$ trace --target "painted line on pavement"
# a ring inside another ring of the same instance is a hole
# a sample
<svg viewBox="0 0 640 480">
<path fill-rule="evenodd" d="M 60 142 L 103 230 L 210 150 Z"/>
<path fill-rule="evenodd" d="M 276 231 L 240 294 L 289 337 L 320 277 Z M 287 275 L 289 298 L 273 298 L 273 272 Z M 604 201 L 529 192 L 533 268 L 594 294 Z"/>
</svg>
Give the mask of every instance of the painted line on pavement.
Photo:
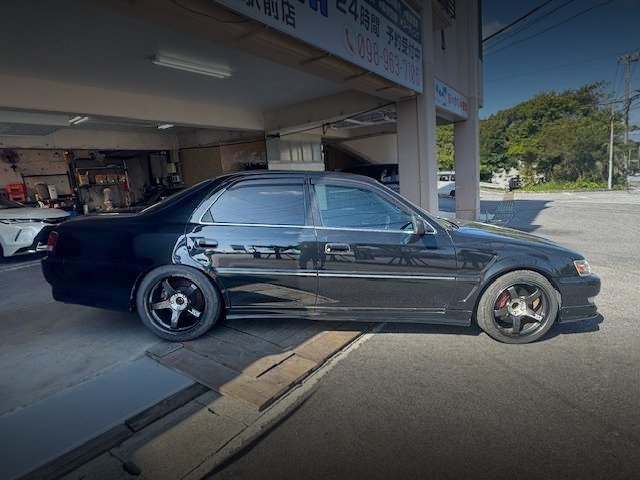
<svg viewBox="0 0 640 480">
<path fill-rule="evenodd" d="M 29 268 L 40 265 L 40 260 L 36 260 L 34 261 L 29 261 L 31 262 L 15 265 L 13 265 L 5 267 L 0 267 L 0 272 L 6 272 L 19 270 Z"/>
</svg>

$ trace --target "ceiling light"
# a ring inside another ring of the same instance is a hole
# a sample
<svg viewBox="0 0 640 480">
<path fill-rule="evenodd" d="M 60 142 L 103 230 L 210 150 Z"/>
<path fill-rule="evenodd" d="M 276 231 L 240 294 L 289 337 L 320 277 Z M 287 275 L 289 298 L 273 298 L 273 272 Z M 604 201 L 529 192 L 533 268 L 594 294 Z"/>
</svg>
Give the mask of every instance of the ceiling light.
<svg viewBox="0 0 640 480">
<path fill-rule="evenodd" d="M 161 130 L 165 130 L 174 127 L 174 125 L 172 124 L 167 123 L 167 124 L 158 125 L 157 128 Z"/>
<path fill-rule="evenodd" d="M 214 67 L 204 65 L 162 55 L 156 55 L 151 58 L 153 64 L 201 74 L 211 76 L 218 78 L 227 78 L 231 77 L 231 71 L 221 69 Z"/>
<path fill-rule="evenodd" d="M 80 124 L 89 120 L 89 117 L 87 116 L 79 116 L 79 115 L 70 119 L 69 122 L 72 125 L 76 125 Z"/>
<path fill-rule="evenodd" d="M 90 119 L 88 118 L 90 117 L 77 115 L 70 119 L 69 118 L 69 123 L 72 125 L 76 125 L 84 122 Z"/>
</svg>

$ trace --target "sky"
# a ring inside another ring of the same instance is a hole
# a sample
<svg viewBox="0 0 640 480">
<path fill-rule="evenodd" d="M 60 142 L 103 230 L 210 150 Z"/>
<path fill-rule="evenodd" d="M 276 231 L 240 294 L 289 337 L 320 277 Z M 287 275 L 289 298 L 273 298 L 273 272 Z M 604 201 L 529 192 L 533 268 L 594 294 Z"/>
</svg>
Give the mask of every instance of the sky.
<svg viewBox="0 0 640 480">
<path fill-rule="evenodd" d="M 549 0 L 497 0 L 482 0 L 483 39 L 537 7 L 546 4 L 530 16 L 492 39 L 483 42 L 484 68 L 484 105 L 479 114 L 483 119 L 500 110 L 508 108 L 545 91 L 561 92 L 567 89 L 575 89 L 589 83 L 605 80 L 607 89 L 619 100 L 624 99 L 625 67 L 618 57 L 640 51 L 640 0 Z M 632 64 L 631 96 L 640 92 L 640 61 Z M 631 104 L 630 125 L 640 125 L 640 96 Z M 618 108 L 622 111 L 622 103 L 617 103 Z"/>
</svg>

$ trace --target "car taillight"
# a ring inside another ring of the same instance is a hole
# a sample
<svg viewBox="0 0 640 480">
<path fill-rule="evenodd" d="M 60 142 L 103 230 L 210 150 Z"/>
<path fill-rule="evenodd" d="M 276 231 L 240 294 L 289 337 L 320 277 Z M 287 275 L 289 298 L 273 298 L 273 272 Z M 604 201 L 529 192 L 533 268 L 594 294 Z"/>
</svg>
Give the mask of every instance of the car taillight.
<svg viewBox="0 0 640 480">
<path fill-rule="evenodd" d="M 48 237 L 47 246 L 47 250 L 52 253 L 55 249 L 59 236 L 58 232 L 54 231 L 50 232 L 50 233 Z"/>
</svg>

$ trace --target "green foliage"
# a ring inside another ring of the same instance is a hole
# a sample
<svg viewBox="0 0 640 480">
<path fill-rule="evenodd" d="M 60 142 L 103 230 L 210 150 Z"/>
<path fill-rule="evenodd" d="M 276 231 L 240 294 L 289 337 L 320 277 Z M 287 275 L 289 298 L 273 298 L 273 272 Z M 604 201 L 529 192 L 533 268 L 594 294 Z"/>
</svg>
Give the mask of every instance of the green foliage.
<svg viewBox="0 0 640 480">
<path fill-rule="evenodd" d="M 599 181 L 606 180 L 608 164 L 608 144 L 611 115 L 607 105 L 607 97 L 603 82 L 586 85 L 576 90 L 567 90 L 561 93 L 544 92 L 507 110 L 501 111 L 482 121 L 480 127 L 480 147 L 481 167 L 484 171 L 497 172 L 518 166 L 524 185 L 536 185 L 541 178 L 545 181 Z"/>
<path fill-rule="evenodd" d="M 449 124 L 436 127 L 437 143 L 437 149 L 438 167 L 440 171 L 454 170 L 454 131 L 453 124 Z"/>
<path fill-rule="evenodd" d="M 604 190 L 608 188 L 607 181 L 580 180 L 578 181 L 554 181 L 536 185 L 524 186 L 521 190 L 528 191 L 559 191 L 582 190 L 589 190 L 600 189 Z M 627 188 L 626 184 L 619 180 L 618 182 L 614 183 L 613 188 L 619 190 Z"/>
</svg>

